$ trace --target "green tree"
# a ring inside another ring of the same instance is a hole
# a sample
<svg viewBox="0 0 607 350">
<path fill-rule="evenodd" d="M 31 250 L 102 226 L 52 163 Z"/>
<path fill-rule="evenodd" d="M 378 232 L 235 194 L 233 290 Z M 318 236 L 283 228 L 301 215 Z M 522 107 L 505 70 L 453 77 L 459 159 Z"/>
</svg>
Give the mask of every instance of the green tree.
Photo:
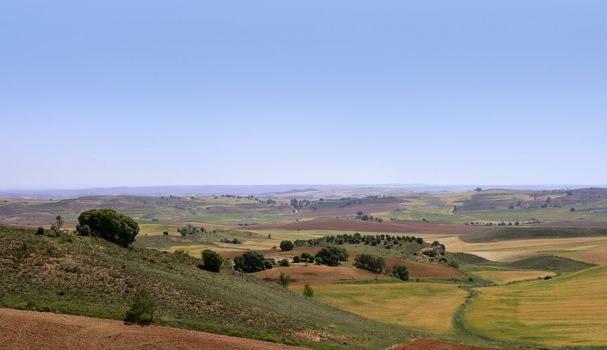
<svg viewBox="0 0 607 350">
<path fill-rule="evenodd" d="M 36 235 L 44 235 L 45 231 L 43 227 L 38 227 L 36 233 Z"/>
<path fill-rule="evenodd" d="M 59 215 L 55 217 L 55 221 L 52 222 L 50 228 L 50 229 L 54 234 L 55 236 L 59 237 L 61 232 L 62 232 L 62 227 L 64 223 L 64 218 L 63 220 L 62 216 Z"/>
<path fill-rule="evenodd" d="M 131 323 L 150 324 L 153 320 L 154 314 L 156 306 L 154 301 L 146 290 L 141 289 L 136 292 L 132 304 L 130 308 L 127 312 L 125 317 L 125 321 Z"/>
<path fill-rule="evenodd" d="M 258 252 L 254 251 L 247 251 L 241 256 L 237 256 L 234 260 L 234 270 L 241 270 L 244 272 L 254 272 L 261 271 L 266 269 L 266 264 L 264 256 Z"/>
<path fill-rule="evenodd" d="M 348 257 L 348 254 L 346 249 L 342 247 L 331 246 L 327 247 L 323 247 L 316 255 L 316 258 L 320 258 L 322 263 L 331 266 L 337 266 L 340 261 L 347 261 Z"/>
<path fill-rule="evenodd" d="M 209 271 L 215 272 L 219 272 L 223 264 L 223 259 L 220 254 L 214 251 L 209 249 L 202 250 L 202 257 L 205 269 Z"/>
<path fill-rule="evenodd" d="M 99 237 L 127 248 L 135 240 L 135 236 L 139 233 L 139 225 L 131 217 L 117 212 L 111 209 L 90 209 L 80 214 L 78 218 L 79 224 L 77 228 L 78 232 L 82 235 L 81 228 L 88 224 L 91 231 L 91 236 Z"/>
<path fill-rule="evenodd" d="M 304 296 L 309 297 L 313 297 L 314 293 L 313 289 L 312 288 L 308 283 L 304 284 L 303 293 Z"/>
<path fill-rule="evenodd" d="M 294 244 L 292 241 L 286 240 L 284 240 L 280 242 L 280 249 L 283 251 L 288 251 L 293 250 L 294 246 Z"/>
<path fill-rule="evenodd" d="M 403 265 L 395 265 L 393 268 L 393 275 L 398 278 L 405 281 L 409 279 L 409 272 L 407 266 Z"/>
</svg>

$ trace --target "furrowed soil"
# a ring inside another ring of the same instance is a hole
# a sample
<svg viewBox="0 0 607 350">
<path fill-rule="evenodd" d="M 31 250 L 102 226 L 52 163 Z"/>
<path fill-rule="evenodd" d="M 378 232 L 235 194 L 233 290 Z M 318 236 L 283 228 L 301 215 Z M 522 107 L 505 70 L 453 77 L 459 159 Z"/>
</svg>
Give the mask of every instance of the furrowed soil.
<svg viewBox="0 0 607 350">
<path fill-rule="evenodd" d="M 490 350 L 495 348 L 489 348 L 473 346 L 452 343 L 441 341 L 425 338 L 419 338 L 421 339 L 416 339 L 410 342 L 393 347 L 389 350 Z"/>
<path fill-rule="evenodd" d="M 65 315 L 8 309 L 0 309 L 0 332 L 1 336 L 0 349 L 12 350 L 31 349 L 87 349 L 91 350 L 104 349 L 137 349 L 172 350 L 207 349 L 230 350 L 264 349 L 277 350 L 302 349 L 294 347 L 261 341 L 202 332 L 158 326 L 149 326 L 127 325 L 120 321 L 78 316 Z"/>
</svg>

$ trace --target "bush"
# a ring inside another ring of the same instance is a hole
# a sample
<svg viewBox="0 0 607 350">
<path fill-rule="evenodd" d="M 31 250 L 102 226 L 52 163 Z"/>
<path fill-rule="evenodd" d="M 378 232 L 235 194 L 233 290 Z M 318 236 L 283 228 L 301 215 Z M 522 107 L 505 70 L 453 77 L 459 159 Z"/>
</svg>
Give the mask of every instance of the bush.
<svg viewBox="0 0 607 350">
<path fill-rule="evenodd" d="M 278 279 L 278 283 L 284 288 L 287 288 L 288 286 L 291 282 L 291 277 L 283 272 L 281 272 Z"/>
<path fill-rule="evenodd" d="M 87 225 L 82 225 L 84 226 L 80 227 L 78 231 L 79 235 L 84 236 L 90 236 L 92 234 L 91 231 L 90 227 Z"/>
<path fill-rule="evenodd" d="M 316 254 L 316 258 L 320 258 L 322 263 L 331 266 L 337 266 L 340 261 L 347 261 L 348 255 L 347 250 L 342 247 L 329 246 L 323 248 Z"/>
<path fill-rule="evenodd" d="M 452 260 L 448 262 L 448 266 L 450 266 L 450 267 L 458 269 L 460 266 L 458 262 L 453 260 Z"/>
<path fill-rule="evenodd" d="M 285 259 L 280 260 L 279 265 L 279 266 L 286 267 L 290 266 L 289 260 L 285 258 Z"/>
<path fill-rule="evenodd" d="M 404 281 L 408 280 L 409 278 L 409 272 L 407 266 L 403 265 L 394 265 L 393 270 L 393 272 L 392 272 L 394 276 Z"/>
<path fill-rule="evenodd" d="M 280 245 L 280 249 L 283 251 L 288 251 L 293 250 L 294 246 L 294 244 L 293 242 L 288 240 L 283 240 L 285 241 L 281 241 Z"/>
<path fill-rule="evenodd" d="M 144 290 L 138 290 L 133 300 L 131 307 L 127 312 L 125 317 L 125 321 L 131 323 L 147 324 L 152 323 L 155 309 L 155 302 L 148 293 Z"/>
<path fill-rule="evenodd" d="M 319 265 L 322 264 L 323 260 L 321 257 L 315 257 L 314 260 L 315 263 Z"/>
<path fill-rule="evenodd" d="M 293 258 L 293 262 L 296 263 L 300 263 L 301 261 L 301 260 L 300 256 L 294 256 Z"/>
<path fill-rule="evenodd" d="M 303 291 L 303 295 L 307 297 L 313 297 L 314 293 L 313 289 L 312 288 L 309 284 L 306 283 L 304 286 Z"/>
<path fill-rule="evenodd" d="M 38 227 L 36 233 L 36 235 L 44 235 L 45 231 L 43 227 Z"/>
<path fill-rule="evenodd" d="M 373 272 L 378 273 L 378 274 L 382 272 L 385 266 L 385 261 L 383 257 L 374 255 L 366 254 L 359 254 L 356 259 L 356 267 L 367 270 Z"/>
<path fill-rule="evenodd" d="M 202 251 L 202 257 L 205 269 L 209 271 L 215 272 L 219 272 L 223 264 L 223 259 L 220 254 L 210 249 L 206 249 Z"/>
<path fill-rule="evenodd" d="M 234 260 L 234 270 L 241 270 L 244 272 L 254 272 L 261 271 L 269 267 L 263 255 L 255 251 L 247 251 L 241 256 L 237 256 Z"/>
<path fill-rule="evenodd" d="M 89 225 L 91 236 L 99 237 L 127 248 L 135 240 L 135 236 L 139 233 L 139 226 L 131 217 L 117 212 L 111 209 L 90 209 L 80 214 L 78 218 L 79 224 L 77 228 L 79 235 L 83 227 Z"/>
</svg>

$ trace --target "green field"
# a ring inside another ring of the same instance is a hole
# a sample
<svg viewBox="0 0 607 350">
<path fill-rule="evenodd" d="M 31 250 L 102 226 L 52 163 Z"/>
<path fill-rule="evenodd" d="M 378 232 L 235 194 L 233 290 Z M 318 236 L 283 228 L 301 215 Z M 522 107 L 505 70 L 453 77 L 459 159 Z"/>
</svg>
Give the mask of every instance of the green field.
<svg viewBox="0 0 607 350">
<path fill-rule="evenodd" d="M 597 267 L 591 269 L 547 280 L 540 280 L 496 287 L 479 288 L 480 293 L 472 302 L 465 312 L 465 324 L 474 333 L 485 337 L 513 342 L 557 346 L 586 346 L 607 344 L 607 286 L 607 267 Z"/>
</svg>

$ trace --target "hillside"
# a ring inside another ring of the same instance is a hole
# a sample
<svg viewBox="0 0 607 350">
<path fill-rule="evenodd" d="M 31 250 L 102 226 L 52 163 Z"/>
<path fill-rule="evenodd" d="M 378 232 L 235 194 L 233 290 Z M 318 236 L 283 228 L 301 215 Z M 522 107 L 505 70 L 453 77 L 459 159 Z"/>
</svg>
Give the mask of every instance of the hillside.
<svg viewBox="0 0 607 350">
<path fill-rule="evenodd" d="M 0 227 L 0 306 L 117 319 L 123 318 L 134 292 L 139 289 L 146 289 L 157 303 L 156 324 L 200 330 L 318 348 L 383 348 L 404 340 L 412 334 L 401 327 L 373 321 L 342 311 L 254 277 L 232 272 L 211 273 L 195 267 L 199 261 L 184 254 L 174 254 L 145 249 L 125 249 L 99 239 L 87 237 L 74 237 L 71 242 L 62 239 L 36 235 L 31 230 Z"/>
<path fill-rule="evenodd" d="M 476 233 L 469 233 L 459 236 L 464 242 L 473 243 L 485 243 L 497 241 L 508 240 L 533 239 L 562 238 L 593 237 L 607 237 L 607 228 L 596 228 L 576 227 L 572 228 L 560 227 L 556 228 L 542 227 L 503 227 Z"/>
</svg>

